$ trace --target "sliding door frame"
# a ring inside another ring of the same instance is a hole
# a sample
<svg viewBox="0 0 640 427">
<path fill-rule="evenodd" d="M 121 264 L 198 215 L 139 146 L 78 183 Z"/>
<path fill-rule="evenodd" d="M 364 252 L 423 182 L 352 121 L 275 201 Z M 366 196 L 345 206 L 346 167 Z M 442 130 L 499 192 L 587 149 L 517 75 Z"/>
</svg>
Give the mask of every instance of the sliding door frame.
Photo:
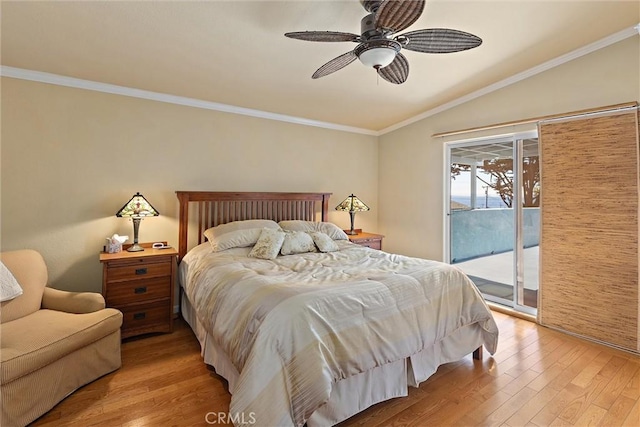
<svg viewBox="0 0 640 427">
<path fill-rule="evenodd" d="M 508 134 L 445 142 L 444 159 L 445 181 L 443 227 L 444 232 L 443 239 L 443 258 L 447 263 L 451 263 L 451 178 L 450 174 L 451 168 L 451 154 L 453 148 L 462 147 L 468 147 L 493 143 L 512 143 L 513 171 L 513 218 L 514 222 L 513 237 L 513 255 L 512 278 L 514 289 L 514 297 L 512 301 L 496 297 L 484 297 L 488 300 L 507 305 L 518 311 L 535 316 L 538 309 L 524 305 L 524 260 L 523 256 L 524 244 L 524 209 L 522 205 L 523 197 L 522 181 L 523 143 L 525 139 L 538 138 L 538 131 L 535 129 Z"/>
</svg>

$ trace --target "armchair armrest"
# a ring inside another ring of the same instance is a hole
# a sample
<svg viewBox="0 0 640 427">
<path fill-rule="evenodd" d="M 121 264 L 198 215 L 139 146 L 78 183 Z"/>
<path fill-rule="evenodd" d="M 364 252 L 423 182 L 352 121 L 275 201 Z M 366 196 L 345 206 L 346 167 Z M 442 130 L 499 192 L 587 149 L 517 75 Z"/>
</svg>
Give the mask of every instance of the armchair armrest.
<svg viewBox="0 0 640 427">
<path fill-rule="evenodd" d="M 79 314 L 94 312 L 105 308 L 105 302 L 104 298 L 101 294 L 92 292 L 71 292 L 45 287 L 42 302 L 42 308 Z"/>
</svg>

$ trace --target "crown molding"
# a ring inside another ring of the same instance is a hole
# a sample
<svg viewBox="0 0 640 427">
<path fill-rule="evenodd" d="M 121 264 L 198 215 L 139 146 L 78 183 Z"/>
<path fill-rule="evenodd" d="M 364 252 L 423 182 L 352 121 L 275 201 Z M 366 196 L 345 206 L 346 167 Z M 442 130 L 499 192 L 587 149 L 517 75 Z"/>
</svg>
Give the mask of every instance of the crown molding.
<svg viewBox="0 0 640 427">
<path fill-rule="evenodd" d="M 313 120 L 230 105 L 150 91 L 81 79 L 49 73 L 6 66 L 0 66 L 0 76 L 56 85 L 131 97 L 192 107 L 253 117 L 321 128 L 373 136 L 377 136 L 378 132 L 372 130 Z"/>
<path fill-rule="evenodd" d="M 638 35 L 640 32 L 640 22 L 638 25 L 625 29 L 587 45 L 536 66 L 490 85 L 469 94 L 446 103 L 379 131 L 377 136 L 380 136 L 447 110 L 508 86 L 526 79 L 543 72 L 561 65 L 631 37 Z"/>
<path fill-rule="evenodd" d="M 324 122 L 219 103 L 116 85 L 86 80 L 49 73 L 0 65 L 0 76 L 33 81 L 112 94 L 137 98 L 241 115 L 302 125 L 373 136 L 380 136 L 455 107 L 533 76 L 636 35 L 640 34 L 640 23 L 634 26 L 623 30 L 522 72 L 424 112 L 420 114 L 379 131 Z"/>
</svg>

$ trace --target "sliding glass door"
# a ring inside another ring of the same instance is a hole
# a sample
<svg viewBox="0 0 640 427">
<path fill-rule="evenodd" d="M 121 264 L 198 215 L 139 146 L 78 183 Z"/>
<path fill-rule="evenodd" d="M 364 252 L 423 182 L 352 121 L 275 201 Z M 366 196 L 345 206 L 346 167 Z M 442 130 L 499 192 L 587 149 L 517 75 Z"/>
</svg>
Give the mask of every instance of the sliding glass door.
<svg viewBox="0 0 640 427">
<path fill-rule="evenodd" d="M 476 284 L 486 299 L 534 315 L 537 307 L 538 273 L 539 210 L 540 199 L 538 142 L 536 133 L 532 132 L 496 138 L 448 143 L 447 148 L 447 181 L 446 228 L 447 232 L 446 251 L 447 261 L 461 268 Z"/>
</svg>

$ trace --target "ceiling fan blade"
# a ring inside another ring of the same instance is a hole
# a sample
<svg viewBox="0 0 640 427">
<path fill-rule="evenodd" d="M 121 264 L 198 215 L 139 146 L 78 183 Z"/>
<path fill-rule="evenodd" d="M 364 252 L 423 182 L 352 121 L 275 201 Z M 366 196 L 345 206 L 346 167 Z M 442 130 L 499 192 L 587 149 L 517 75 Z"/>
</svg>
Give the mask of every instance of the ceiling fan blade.
<svg viewBox="0 0 640 427">
<path fill-rule="evenodd" d="M 405 49 L 426 53 L 451 53 L 471 49 L 477 47 L 482 44 L 482 39 L 472 34 L 457 30 L 451 29 L 438 28 L 434 29 L 426 29 L 413 31 L 397 36 L 395 39 L 401 43 Z"/>
<path fill-rule="evenodd" d="M 357 58 L 354 52 L 350 51 L 331 60 L 319 68 L 312 76 L 313 79 L 315 79 L 326 76 L 343 68 L 353 62 Z"/>
<path fill-rule="evenodd" d="M 405 56 L 400 53 L 398 53 L 392 63 L 384 68 L 380 68 L 377 70 L 379 75 L 385 80 L 391 83 L 396 84 L 401 84 L 405 82 L 408 77 L 409 71 L 409 65 L 407 60 Z"/>
<path fill-rule="evenodd" d="M 357 42 L 360 40 L 360 36 L 355 34 L 349 33 L 329 31 L 303 31 L 301 32 L 291 32 L 285 33 L 285 36 L 290 38 L 308 41 L 323 42 L 343 42 L 348 41 Z"/>
<path fill-rule="evenodd" d="M 425 6 L 425 0 L 383 0 L 377 10 L 375 16 L 375 27 L 381 29 L 391 30 L 391 32 L 398 32 L 408 27 L 412 24 L 419 18 L 423 11 Z"/>
</svg>

